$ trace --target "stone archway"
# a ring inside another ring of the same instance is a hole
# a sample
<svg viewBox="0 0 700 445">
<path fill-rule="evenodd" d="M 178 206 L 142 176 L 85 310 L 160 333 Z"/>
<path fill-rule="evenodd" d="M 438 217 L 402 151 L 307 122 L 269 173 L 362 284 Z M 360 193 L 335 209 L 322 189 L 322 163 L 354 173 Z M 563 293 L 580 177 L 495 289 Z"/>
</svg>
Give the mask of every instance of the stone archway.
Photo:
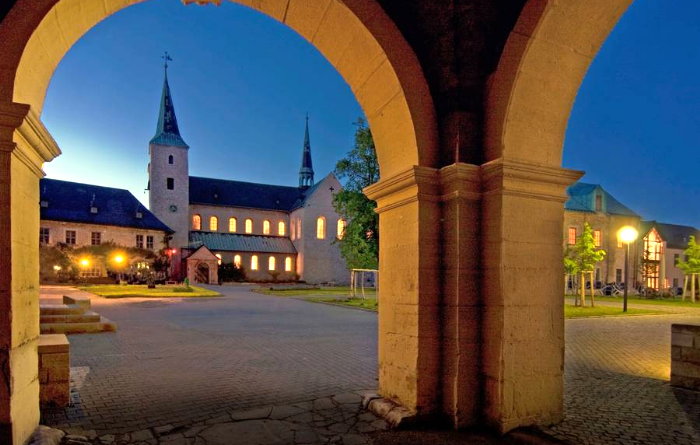
<svg viewBox="0 0 700 445">
<path fill-rule="evenodd" d="M 502 432 L 523 425 L 557 422 L 562 416 L 563 335 L 561 237 L 565 188 L 581 174 L 560 168 L 562 142 L 570 107 L 590 61 L 631 0 L 524 0 L 493 6 L 492 0 L 472 0 L 479 7 L 456 10 L 452 5 L 413 0 L 239 0 L 295 29 L 323 53 L 350 85 L 367 116 L 376 141 L 382 180 L 365 191 L 378 202 L 382 243 L 380 258 L 382 299 L 379 320 L 379 393 L 405 406 L 396 415 L 445 417 L 456 427 L 485 423 Z M 71 45 L 100 20 L 140 0 L 15 0 L 0 25 L 0 252 L 0 364 L 5 379 L 0 387 L 0 442 L 22 444 L 39 421 L 36 344 L 38 335 L 38 183 L 42 164 L 60 153 L 38 117 L 52 72 Z M 496 60 L 495 68 L 478 62 L 465 85 L 454 88 L 460 77 L 446 59 L 469 66 L 471 50 Z M 449 46 L 458 36 L 469 41 L 461 46 Z M 532 293 L 532 276 L 538 276 L 538 293 Z M 475 20 L 458 20 L 459 14 L 475 14 Z M 468 147 L 461 147 L 460 134 L 469 136 Z M 455 95 L 473 95 L 472 101 Z M 485 164 L 465 164 L 464 159 Z"/>
</svg>

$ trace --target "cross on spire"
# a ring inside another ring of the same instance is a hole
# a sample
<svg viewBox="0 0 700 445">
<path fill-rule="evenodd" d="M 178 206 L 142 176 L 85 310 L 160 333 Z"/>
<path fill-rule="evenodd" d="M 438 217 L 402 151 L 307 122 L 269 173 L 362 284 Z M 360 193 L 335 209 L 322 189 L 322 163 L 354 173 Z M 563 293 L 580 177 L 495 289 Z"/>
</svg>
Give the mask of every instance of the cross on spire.
<svg viewBox="0 0 700 445">
<path fill-rule="evenodd" d="M 168 61 L 172 61 L 174 59 L 172 59 L 167 51 L 165 51 L 163 56 L 160 58 L 164 60 L 164 69 L 167 75 L 168 64 Z"/>
</svg>

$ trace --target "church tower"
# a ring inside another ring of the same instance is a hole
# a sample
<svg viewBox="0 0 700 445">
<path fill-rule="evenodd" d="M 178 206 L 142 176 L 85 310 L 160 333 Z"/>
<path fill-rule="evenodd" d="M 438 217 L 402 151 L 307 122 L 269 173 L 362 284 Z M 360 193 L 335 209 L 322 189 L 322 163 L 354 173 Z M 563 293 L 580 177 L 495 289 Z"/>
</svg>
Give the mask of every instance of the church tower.
<svg viewBox="0 0 700 445">
<path fill-rule="evenodd" d="M 166 52 L 164 57 L 164 81 L 156 132 L 149 144 L 150 163 L 148 168 L 149 180 L 149 205 L 152 212 L 175 232 L 170 243 L 171 247 L 180 248 L 188 244 L 189 236 L 189 193 L 188 146 L 181 137 L 178 126 L 167 76 L 168 61 L 172 60 Z"/>
<path fill-rule="evenodd" d="M 305 133 L 301 167 L 299 171 L 299 188 L 308 188 L 314 184 L 314 173 L 312 163 L 309 133 L 308 118 L 308 113 L 306 119 Z"/>
</svg>

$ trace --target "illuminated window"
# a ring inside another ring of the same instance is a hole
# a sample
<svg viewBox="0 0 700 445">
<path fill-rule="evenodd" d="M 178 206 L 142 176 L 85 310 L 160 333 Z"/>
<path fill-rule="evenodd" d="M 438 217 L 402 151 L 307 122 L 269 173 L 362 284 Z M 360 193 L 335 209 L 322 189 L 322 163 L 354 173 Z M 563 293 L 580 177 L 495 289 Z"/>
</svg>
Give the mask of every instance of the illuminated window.
<svg viewBox="0 0 700 445">
<path fill-rule="evenodd" d="M 251 270 L 258 270 L 258 257 L 257 255 L 253 255 L 251 258 Z"/>
<path fill-rule="evenodd" d="M 575 227 L 569 227 L 568 232 L 568 244 L 571 245 L 577 244 L 576 243 L 577 231 Z"/>
<path fill-rule="evenodd" d="M 652 229 L 647 235 L 644 239 L 644 259 L 652 261 L 659 261 L 663 250 L 663 241 L 658 233 L 656 229 Z"/>
<path fill-rule="evenodd" d="M 201 230 L 201 216 L 198 214 L 194 214 L 192 217 L 192 230 Z"/>
<path fill-rule="evenodd" d="M 220 266 L 222 263 L 222 255 L 217 253 L 217 254 L 214 255 L 217 257 L 217 262 Z"/>
<path fill-rule="evenodd" d="M 45 245 L 49 244 L 50 238 L 50 230 L 51 229 L 42 227 L 41 229 L 40 227 L 40 244 L 44 244 Z"/>
<path fill-rule="evenodd" d="M 337 237 L 338 239 L 342 239 L 344 235 L 346 224 L 345 220 L 341 219 L 339 219 L 337 223 Z"/>
<path fill-rule="evenodd" d="M 599 247 L 601 246 L 602 234 L 600 230 L 594 230 L 593 233 L 594 246 Z"/>
<path fill-rule="evenodd" d="M 236 267 L 240 268 L 242 263 L 240 255 L 235 255 L 234 258 L 233 263 Z"/>
<path fill-rule="evenodd" d="M 173 155 L 169 155 L 168 159 L 168 163 L 172 165 L 173 163 L 174 165 L 174 159 Z"/>
<path fill-rule="evenodd" d="M 237 220 L 235 217 L 231 217 L 230 219 L 229 217 L 229 232 L 236 232 L 237 230 Z"/>
<path fill-rule="evenodd" d="M 292 257 L 286 257 L 285 260 L 285 271 L 289 272 L 292 271 Z"/>
<path fill-rule="evenodd" d="M 663 253 L 663 240 L 656 229 L 652 229 L 643 239 L 643 246 L 644 248 L 643 255 L 642 274 L 647 288 L 659 290 L 660 284 L 666 284 L 660 282 L 660 266 L 661 256 Z"/>
<path fill-rule="evenodd" d="M 246 219 L 245 222 L 245 233 L 249 234 L 252 233 L 253 229 L 253 223 L 252 219 Z"/>
<path fill-rule="evenodd" d="M 209 220 L 209 227 L 210 231 L 217 231 L 218 229 L 218 218 L 215 216 L 211 216 Z"/>
<path fill-rule="evenodd" d="M 317 223 L 316 232 L 317 239 L 325 239 L 326 235 L 326 229 L 325 225 L 326 221 L 324 217 L 323 218 L 322 216 L 317 218 Z"/>
<path fill-rule="evenodd" d="M 268 270 L 273 271 L 276 269 L 276 261 L 275 257 L 271 256 L 270 255 L 268 262 Z"/>
<path fill-rule="evenodd" d="M 263 234 L 268 235 L 270 234 L 271 228 L 270 221 L 266 220 L 264 220 L 263 225 Z"/>
<path fill-rule="evenodd" d="M 278 235 L 280 236 L 284 236 L 286 233 L 286 225 L 284 222 L 280 221 L 278 224 Z"/>
</svg>

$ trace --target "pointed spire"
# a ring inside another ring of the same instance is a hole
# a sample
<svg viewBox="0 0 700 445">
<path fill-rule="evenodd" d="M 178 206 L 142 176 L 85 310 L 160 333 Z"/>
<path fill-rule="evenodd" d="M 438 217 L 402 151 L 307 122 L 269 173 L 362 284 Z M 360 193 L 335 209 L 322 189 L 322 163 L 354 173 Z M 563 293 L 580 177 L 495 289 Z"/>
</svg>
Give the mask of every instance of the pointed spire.
<svg viewBox="0 0 700 445">
<path fill-rule="evenodd" d="M 306 188 L 314 185 L 314 173 L 312 163 L 310 142 L 308 120 L 309 122 L 308 112 L 306 118 L 305 132 L 301 167 L 299 171 L 299 188 Z"/>
<path fill-rule="evenodd" d="M 173 60 L 166 51 L 165 55 L 161 57 L 164 59 L 164 80 L 160 107 L 157 127 L 155 135 L 149 143 L 170 146 L 175 146 L 189 148 L 180 135 L 167 76 L 168 62 Z"/>
</svg>

